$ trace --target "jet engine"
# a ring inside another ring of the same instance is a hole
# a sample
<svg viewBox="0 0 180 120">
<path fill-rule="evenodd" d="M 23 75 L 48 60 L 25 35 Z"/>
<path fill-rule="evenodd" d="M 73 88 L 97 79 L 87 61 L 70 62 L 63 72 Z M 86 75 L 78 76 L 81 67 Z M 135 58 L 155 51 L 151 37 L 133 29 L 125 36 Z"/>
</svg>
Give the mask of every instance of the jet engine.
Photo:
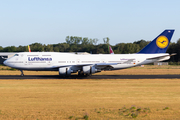
<svg viewBox="0 0 180 120">
<path fill-rule="evenodd" d="M 59 68 L 59 75 L 72 75 L 70 74 L 74 71 L 69 67 L 61 67 L 63 68 Z"/>
<path fill-rule="evenodd" d="M 92 74 L 98 72 L 98 70 L 93 66 L 83 66 L 82 69 L 84 74 Z"/>
</svg>

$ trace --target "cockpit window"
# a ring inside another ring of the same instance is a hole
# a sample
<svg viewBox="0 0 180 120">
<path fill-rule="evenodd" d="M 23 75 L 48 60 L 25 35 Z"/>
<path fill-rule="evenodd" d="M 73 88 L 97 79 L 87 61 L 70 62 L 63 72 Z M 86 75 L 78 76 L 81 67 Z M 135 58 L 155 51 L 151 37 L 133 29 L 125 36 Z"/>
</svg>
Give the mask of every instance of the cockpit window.
<svg viewBox="0 0 180 120">
<path fill-rule="evenodd" d="M 15 54 L 14 56 L 19 56 L 19 54 Z"/>
</svg>

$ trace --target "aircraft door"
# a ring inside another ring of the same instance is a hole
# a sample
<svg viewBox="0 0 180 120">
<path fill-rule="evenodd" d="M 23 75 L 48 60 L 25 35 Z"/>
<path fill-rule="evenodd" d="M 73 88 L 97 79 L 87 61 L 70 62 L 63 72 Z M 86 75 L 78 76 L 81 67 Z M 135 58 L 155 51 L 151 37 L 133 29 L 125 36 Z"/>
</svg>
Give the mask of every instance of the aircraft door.
<svg viewBox="0 0 180 120">
<path fill-rule="evenodd" d="M 28 65 L 28 60 L 27 55 L 21 54 L 20 56 L 23 60 L 25 66 Z"/>
</svg>

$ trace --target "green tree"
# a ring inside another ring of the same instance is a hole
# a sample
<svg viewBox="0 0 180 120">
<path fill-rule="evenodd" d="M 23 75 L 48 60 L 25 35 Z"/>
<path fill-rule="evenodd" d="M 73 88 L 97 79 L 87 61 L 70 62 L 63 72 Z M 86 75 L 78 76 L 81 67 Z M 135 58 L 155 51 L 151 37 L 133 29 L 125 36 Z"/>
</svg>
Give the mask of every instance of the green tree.
<svg viewBox="0 0 180 120">
<path fill-rule="evenodd" d="M 180 39 L 178 39 L 178 40 L 175 47 L 175 52 L 177 53 L 176 58 L 177 56 L 176 61 L 177 62 L 179 62 L 180 60 Z"/>
<path fill-rule="evenodd" d="M 125 49 L 126 48 L 124 48 L 126 44 L 124 43 L 120 43 L 116 45 L 115 44 L 113 51 L 114 49 L 114 53 L 119 54 L 123 54 Z"/>
<path fill-rule="evenodd" d="M 96 45 L 98 41 L 98 39 L 96 38 L 94 39 L 93 40 L 93 44 Z"/>
<path fill-rule="evenodd" d="M 172 54 L 173 53 L 177 53 L 177 47 L 178 47 L 176 43 L 173 42 L 172 44 L 171 42 L 167 50 L 167 53 Z M 178 62 L 178 56 L 177 55 L 170 57 L 170 58 L 169 62 L 170 61 L 176 62 L 174 61 Z"/>
<path fill-rule="evenodd" d="M 3 52 L 16 52 L 16 47 L 14 46 L 7 46 L 9 47 L 5 47 L 3 50 Z"/>
<path fill-rule="evenodd" d="M 140 48 L 139 47 L 140 50 L 144 48 L 146 45 L 150 43 L 150 41 L 140 40 L 138 41 L 133 42 L 133 44 L 138 44 Z"/>
<path fill-rule="evenodd" d="M 68 36 L 67 35 L 66 39 L 65 39 L 67 44 L 72 44 L 70 40 L 70 37 Z"/>
<path fill-rule="evenodd" d="M 53 52 L 54 50 L 53 49 L 53 45 L 48 44 L 48 45 L 44 47 L 44 51 L 49 52 Z"/>
<path fill-rule="evenodd" d="M 84 45 L 88 45 L 89 44 L 89 40 L 86 36 L 84 39 L 83 37 L 81 44 Z"/>
<path fill-rule="evenodd" d="M 38 52 L 44 51 L 44 46 L 40 43 L 34 43 L 29 46 L 31 46 L 31 50 L 34 51 L 40 51 Z"/>
<path fill-rule="evenodd" d="M 28 52 L 29 50 L 28 51 L 28 46 L 21 46 L 20 44 L 20 46 L 16 48 L 16 52 Z"/>
<path fill-rule="evenodd" d="M 0 52 L 4 51 L 3 50 L 3 47 L 1 45 L 0 47 Z"/>
<path fill-rule="evenodd" d="M 68 52 L 68 49 L 70 45 L 66 43 L 60 43 L 55 46 L 58 47 L 60 53 L 61 52 Z"/>
<path fill-rule="evenodd" d="M 111 40 L 107 37 L 105 38 L 103 38 L 103 40 L 104 44 L 108 44 L 109 46 L 109 41 Z"/>
<path fill-rule="evenodd" d="M 53 47 L 53 51 L 55 52 L 59 52 L 59 47 L 57 46 L 55 47 Z"/>
</svg>

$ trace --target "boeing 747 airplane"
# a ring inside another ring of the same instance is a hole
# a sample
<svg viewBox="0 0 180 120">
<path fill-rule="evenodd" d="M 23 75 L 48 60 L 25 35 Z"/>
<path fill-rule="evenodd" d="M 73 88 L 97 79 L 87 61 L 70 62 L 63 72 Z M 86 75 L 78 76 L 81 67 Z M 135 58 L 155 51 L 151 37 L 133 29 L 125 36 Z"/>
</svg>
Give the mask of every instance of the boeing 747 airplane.
<svg viewBox="0 0 180 120">
<path fill-rule="evenodd" d="M 87 76 L 104 70 L 116 70 L 128 68 L 142 65 L 152 63 L 156 61 L 162 61 L 167 60 L 169 59 L 171 55 L 167 53 L 165 53 L 170 43 L 170 41 L 174 32 L 174 30 L 165 30 L 151 42 L 139 52 L 138 53 L 130 54 L 92 54 L 82 55 L 65 53 L 53 52 L 21 52 L 8 59 L 4 62 L 4 64 L 10 67 L 18 69 L 21 71 L 21 76 L 23 76 L 23 70 L 40 71 L 59 71 L 59 75 L 66 76 L 72 75 L 70 74 L 78 72 L 78 75 L 83 75 Z"/>
</svg>

